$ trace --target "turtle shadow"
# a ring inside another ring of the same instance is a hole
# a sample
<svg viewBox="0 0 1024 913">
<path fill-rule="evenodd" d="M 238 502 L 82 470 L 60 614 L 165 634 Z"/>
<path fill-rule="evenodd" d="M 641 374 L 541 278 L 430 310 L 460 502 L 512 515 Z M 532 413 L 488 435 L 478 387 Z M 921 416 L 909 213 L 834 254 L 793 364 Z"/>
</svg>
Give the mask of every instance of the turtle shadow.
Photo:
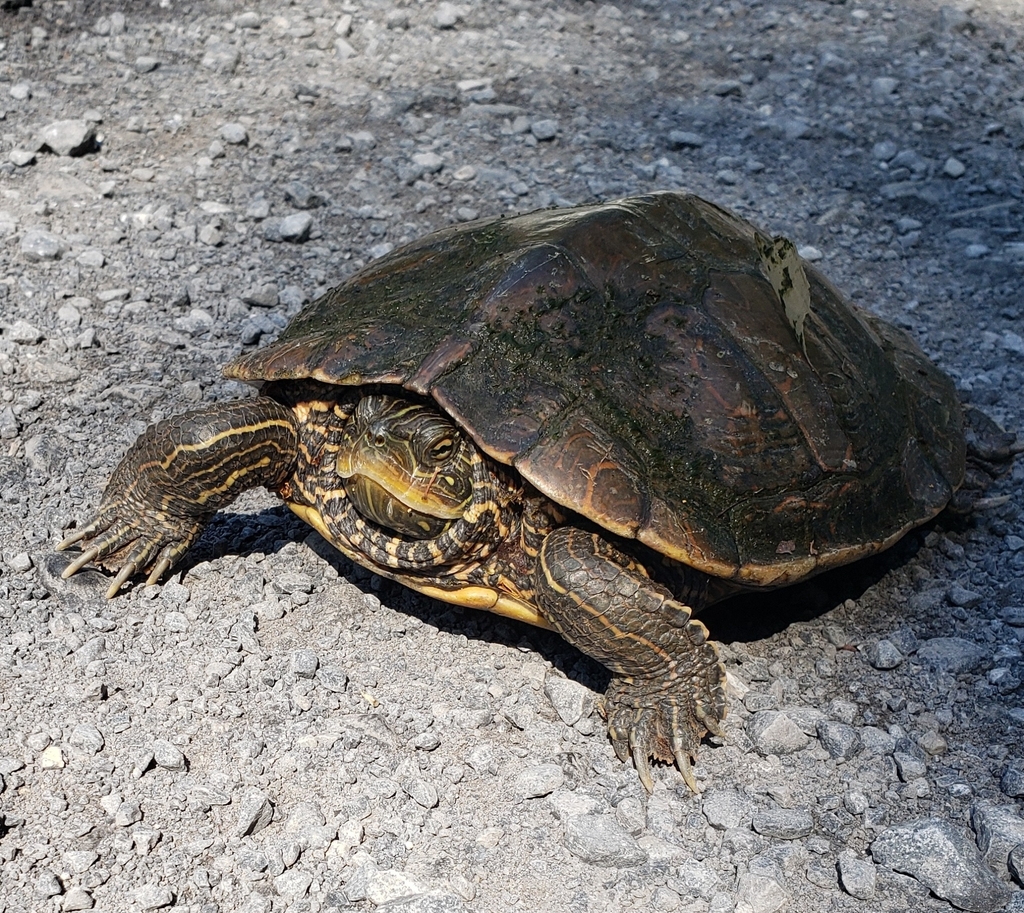
<svg viewBox="0 0 1024 913">
<path fill-rule="evenodd" d="M 743 592 L 706 608 L 700 614 L 700 618 L 708 628 L 713 639 L 726 643 L 749 643 L 777 636 L 795 624 L 815 622 L 850 600 L 857 602 L 876 584 L 911 561 L 921 547 L 921 536 L 911 533 L 895 546 L 884 552 L 823 573 L 800 583 L 773 590 Z"/>
<path fill-rule="evenodd" d="M 305 542 L 315 554 L 335 569 L 339 576 L 368 592 L 372 590 L 389 606 L 445 633 L 538 653 L 566 676 L 603 693 L 611 678 L 607 669 L 566 642 L 559 634 L 483 611 L 442 602 L 417 593 L 397 581 L 382 578 L 371 586 L 372 572 L 351 561 L 286 508 L 280 505 L 251 512 L 215 514 L 199 539 L 167 579 L 186 582 L 195 566 L 221 557 L 242 557 L 257 553 L 272 555 L 291 542 Z M 724 643 L 749 643 L 777 636 L 795 623 L 815 621 L 850 599 L 857 601 L 877 582 L 914 559 L 926 534 L 939 521 L 934 521 L 912 532 L 887 551 L 822 574 L 801 583 L 766 592 L 752 591 L 738 594 L 701 611 L 699 617 L 708 628 L 712 639 Z M 86 570 L 67 581 L 59 581 L 59 572 L 74 555 L 57 552 L 47 588 L 73 603 L 106 602 L 103 596 L 110 577 L 95 570 Z"/>
</svg>

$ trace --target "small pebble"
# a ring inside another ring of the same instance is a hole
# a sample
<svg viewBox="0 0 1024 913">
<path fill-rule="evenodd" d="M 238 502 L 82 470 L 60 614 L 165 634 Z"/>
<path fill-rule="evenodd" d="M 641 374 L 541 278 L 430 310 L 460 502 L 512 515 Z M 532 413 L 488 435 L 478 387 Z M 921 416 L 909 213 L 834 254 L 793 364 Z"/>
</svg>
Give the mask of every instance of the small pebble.
<svg viewBox="0 0 1024 913">
<path fill-rule="evenodd" d="M 18 167 L 25 167 L 32 164 L 36 161 L 36 152 L 19 149 L 12 149 L 8 154 L 9 161 Z"/>
<path fill-rule="evenodd" d="M 265 828 L 273 818 L 273 805 L 266 795 L 257 791 L 251 791 L 242 797 L 241 801 L 237 802 L 237 815 L 235 829 L 236 835 L 242 837 L 256 833 Z"/>
<path fill-rule="evenodd" d="M 668 135 L 668 144 L 670 149 L 697 148 L 702 147 L 705 143 L 704 137 L 698 133 L 679 130 L 672 130 Z"/>
<path fill-rule="evenodd" d="M 982 602 L 984 598 L 981 594 L 957 584 L 953 584 L 947 591 L 947 598 L 952 605 L 967 608 L 975 608 Z"/>
<path fill-rule="evenodd" d="M 989 659 L 989 651 L 977 643 L 958 637 L 935 637 L 921 643 L 917 652 L 917 660 L 932 670 L 957 674 L 974 671 Z"/>
<path fill-rule="evenodd" d="M 1009 762 L 1000 779 L 1000 789 L 1006 795 L 1015 798 L 1024 798 L 1024 760 L 1014 759 Z"/>
<path fill-rule="evenodd" d="M 565 823 L 565 846 L 571 853 L 587 863 L 598 866 L 627 868 L 641 865 L 647 861 L 648 855 L 630 834 L 626 832 L 612 815 L 601 813 L 571 816 Z"/>
<path fill-rule="evenodd" d="M 551 119 L 544 119 L 535 121 L 530 124 L 530 132 L 538 141 L 549 141 L 554 139 L 558 133 L 558 125 L 556 121 Z"/>
<path fill-rule="evenodd" d="M 878 77 L 872 80 L 871 85 L 872 94 L 877 99 L 885 99 L 892 95 L 896 90 L 899 84 L 899 80 L 892 77 Z"/>
<path fill-rule="evenodd" d="M 948 747 L 946 740 L 940 733 L 934 730 L 927 730 L 916 739 L 917 743 L 928 756 L 934 757 L 945 753 Z"/>
<path fill-rule="evenodd" d="M 293 652 L 291 660 L 291 670 L 294 675 L 301 678 L 312 679 L 316 674 L 319 664 L 319 660 L 316 654 L 311 649 L 300 649 Z"/>
<path fill-rule="evenodd" d="M 564 781 L 564 774 L 560 765 L 548 763 L 533 766 L 525 769 L 516 776 L 513 787 L 515 795 L 526 799 L 546 796 L 558 789 Z"/>
<path fill-rule="evenodd" d="M 170 888 L 165 885 L 155 884 L 148 884 L 134 890 L 133 894 L 135 906 L 140 910 L 153 910 L 171 906 L 174 902 L 174 894 Z"/>
<path fill-rule="evenodd" d="M 417 777 L 408 782 L 404 788 L 408 795 L 421 807 L 427 809 L 435 808 L 438 804 L 439 800 L 438 792 L 434 786 L 426 780 Z"/>
<path fill-rule="evenodd" d="M 897 668 L 903 661 L 903 655 L 892 642 L 887 639 L 882 639 L 869 646 L 867 655 L 869 663 L 875 668 L 881 670 L 887 670 Z"/>
<path fill-rule="evenodd" d="M 276 876 L 273 880 L 274 889 L 287 905 L 294 905 L 305 897 L 312 883 L 312 876 L 306 872 L 298 871 L 288 871 Z"/>
<path fill-rule="evenodd" d="M 788 715 L 781 711 L 766 710 L 754 713 L 747 724 L 747 732 L 756 749 L 763 755 L 772 754 L 784 755 L 799 751 L 809 743 L 808 737 L 804 732 Z"/>
<path fill-rule="evenodd" d="M 796 809 L 774 808 L 760 810 L 754 813 L 752 820 L 752 826 L 755 832 L 762 835 L 779 839 L 792 840 L 798 839 L 809 835 L 813 829 L 814 823 L 810 811 L 806 809 Z"/>
<path fill-rule="evenodd" d="M 957 158 L 951 156 L 946 159 L 943 168 L 943 173 L 952 178 L 960 178 L 966 171 L 966 166 Z"/>
<path fill-rule="evenodd" d="M 840 883 L 843 889 L 852 896 L 860 900 L 870 900 L 875 896 L 877 884 L 876 868 L 873 863 L 868 860 L 860 858 L 850 850 L 843 850 L 839 855 L 837 861 Z"/>
<path fill-rule="evenodd" d="M 311 209 L 319 207 L 324 203 L 324 198 L 301 181 L 292 181 L 285 184 L 282 188 L 287 202 L 299 209 Z"/>
<path fill-rule="evenodd" d="M 41 144 L 57 155 L 64 156 L 78 156 L 90 151 L 93 146 L 96 132 L 95 125 L 84 120 L 64 120 L 51 123 L 40 132 L 39 137 Z"/>
<path fill-rule="evenodd" d="M 842 761 L 848 761 L 862 750 L 862 744 L 856 729 L 848 724 L 831 720 L 823 720 L 817 724 L 817 736 L 832 758 Z"/>
<path fill-rule="evenodd" d="M 37 895 L 43 898 L 49 898 L 57 896 L 64 892 L 64 888 L 59 878 L 50 870 L 48 869 L 42 871 L 35 881 L 35 891 Z"/>
<path fill-rule="evenodd" d="M 961 829 L 943 819 L 923 819 L 889 828 L 871 843 L 870 852 L 875 862 L 913 877 L 941 898 L 948 900 L 960 909 L 990 913 L 1001 910 L 1010 899 L 1011 890 L 999 880 Z"/>
<path fill-rule="evenodd" d="M 432 152 L 418 153 L 412 156 L 412 161 L 423 169 L 423 173 L 432 174 L 441 171 L 444 166 L 444 159 L 436 153 Z"/>
<path fill-rule="evenodd" d="M 217 133 L 223 141 L 231 145 L 243 145 L 247 143 L 249 139 L 247 130 L 244 125 L 236 122 L 229 122 L 222 125 Z"/>
<path fill-rule="evenodd" d="M 872 157 L 878 161 L 887 162 L 893 159 L 896 155 L 898 151 L 898 147 L 892 142 L 887 140 L 875 143 L 872 149 Z"/>
<path fill-rule="evenodd" d="M 457 9 L 453 4 L 446 2 L 441 2 L 434 11 L 431 21 L 435 28 L 442 30 L 454 29 L 461 17 Z"/>
<path fill-rule="evenodd" d="M 160 767 L 170 770 L 186 770 L 187 763 L 184 753 L 176 746 L 167 740 L 163 739 L 156 739 L 152 744 L 152 749 L 154 761 Z"/>
<path fill-rule="evenodd" d="M 40 768 L 44 770 L 58 770 L 64 768 L 65 764 L 65 760 L 63 752 L 59 746 L 54 745 L 50 745 L 40 753 L 38 760 Z"/>
<path fill-rule="evenodd" d="M 1024 844 L 1019 844 L 1009 854 L 1007 862 L 1008 871 L 1019 886 L 1024 887 Z"/>
<path fill-rule="evenodd" d="M 1009 854 L 1016 847 L 1024 844 L 1024 819 L 1018 813 L 1014 805 L 978 800 L 971 805 L 971 825 L 977 836 L 977 845 L 988 863 L 999 872 L 1005 872 Z"/>
<path fill-rule="evenodd" d="M 141 821 L 143 817 L 140 803 L 136 801 L 122 801 L 114 812 L 113 819 L 114 824 L 119 827 L 126 828 Z"/>
<path fill-rule="evenodd" d="M 8 559 L 8 563 L 12 570 L 21 573 L 27 572 L 34 566 L 30 555 L 26 552 L 19 552 Z"/>
<path fill-rule="evenodd" d="M 574 681 L 556 676 L 548 676 L 544 683 L 544 691 L 561 720 L 567 725 L 573 725 L 583 717 L 588 716 L 594 710 L 594 694 L 584 686 Z"/>
<path fill-rule="evenodd" d="M 711 827 L 723 831 L 742 826 L 750 822 L 754 811 L 753 801 L 737 791 L 722 789 L 709 789 L 701 798 L 701 811 Z"/>
<path fill-rule="evenodd" d="M 102 734 L 98 728 L 90 724 L 80 724 L 75 726 L 68 738 L 68 744 L 87 755 L 96 755 L 103 749 L 105 742 Z"/>
<path fill-rule="evenodd" d="M 768 872 L 745 872 L 739 875 L 736 886 L 737 901 L 735 897 L 733 910 L 774 911 L 784 909 L 789 903 L 790 897 L 784 886 L 782 875 L 774 870 L 774 866 L 767 866 Z"/>
<path fill-rule="evenodd" d="M 56 260 L 62 256 L 66 249 L 63 241 L 56 235 L 44 230 L 30 230 L 21 238 L 20 249 L 23 258 L 29 262 L 43 262 Z"/>
<path fill-rule="evenodd" d="M 307 212 L 299 212 L 288 216 L 279 218 L 268 218 L 263 223 L 263 231 L 265 239 L 269 241 L 281 241 L 295 243 L 301 243 L 308 240 L 313 224 L 313 217 Z"/>
<path fill-rule="evenodd" d="M 893 755 L 899 777 L 902 781 L 906 782 L 926 776 L 927 768 L 925 757 L 921 749 L 915 744 L 906 739 L 899 739 Z"/>
<path fill-rule="evenodd" d="M 241 60 L 241 51 L 236 47 L 215 41 L 206 45 L 204 55 L 201 60 L 201 66 L 207 69 L 224 76 L 233 74 Z"/>
<path fill-rule="evenodd" d="M 870 802 L 867 796 L 862 792 L 855 790 L 851 790 L 844 795 L 843 804 L 847 811 L 854 815 L 862 815 L 870 806 Z"/>
<path fill-rule="evenodd" d="M 61 903 L 61 909 L 64 911 L 78 911 L 91 910 L 95 904 L 91 893 L 88 889 L 78 886 L 72 886 L 64 896 Z"/>
</svg>

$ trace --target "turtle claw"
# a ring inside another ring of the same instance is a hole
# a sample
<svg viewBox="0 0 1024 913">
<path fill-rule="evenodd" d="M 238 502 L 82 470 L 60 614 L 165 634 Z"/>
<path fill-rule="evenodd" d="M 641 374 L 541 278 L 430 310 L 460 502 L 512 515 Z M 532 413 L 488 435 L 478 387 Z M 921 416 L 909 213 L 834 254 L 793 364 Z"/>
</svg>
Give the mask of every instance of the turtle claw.
<svg viewBox="0 0 1024 913">
<path fill-rule="evenodd" d="M 115 598 L 121 587 L 136 571 L 136 564 L 133 562 L 128 562 L 119 571 L 112 582 L 105 595 L 108 600 Z"/>
<path fill-rule="evenodd" d="M 724 739 L 726 735 L 720 719 L 711 714 L 702 710 L 697 713 L 701 723 L 706 729 L 709 734 Z"/>
<path fill-rule="evenodd" d="M 164 574 L 169 570 L 173 563 L 171 558 L 165 555 L 161 559 L 154 568 L 147 578 L 146 582 L 146 586 L 150 586 L 155 585 Z"/>
<path fill-rule="evenodd" d="M 54 547 L 56 551 L 63 551 L 78 543 L 89 536 L 92 532 L 91 528 L 87 526 L 69 535 Z M 76 571 L 72 571 L 64 575 L 65 577 Z"/>
<path fill-rule="evenodd" d="M 642 753 L 634 755 L 634 764 L 641 782 L 648 794 L 653 793 L 654 785 L 649 759 Z"/>
<path fill-rule="evenodd" d="M 692 754 L 685 746 L 682 739 L 673 733 L 673 752 L 676 763 L 682 777 L 687 786 L 694 795 L 699 793 L 694 772 L 694 759 Z"/>
<path fill-rule="evenodd" d="M 620 762 L 628 762 L 631 757 L 631 753 L 630 742 L 628 738 L 622 738 L 617 736 L 616 731 L 610 729 L 609 731 L 614 751 L 617 757 Z"/>
<path fill-rule="evenodd" d="M 99 549 L 94 546 L 85 551 L 65 568 L 61 574 L 61 578 L 66 580 L 96 559 L 99 555 Z M 57 547 L 57 550 L 63 550 L 76 542 L 81 540 L 85 536 L 80 536 L 77 538 L 69 537 L 61 542 Z"/>
<path fill-rule="evenodd" d="M 639 728 L 632 728 L 629 734 L 629 746 L 637 773 L 642 784 L 649 794 L 653 792 L 654 785 L 649 758 L 649 749 L 645 742 L 646 733 L 642 734 Z"/>
</svg>

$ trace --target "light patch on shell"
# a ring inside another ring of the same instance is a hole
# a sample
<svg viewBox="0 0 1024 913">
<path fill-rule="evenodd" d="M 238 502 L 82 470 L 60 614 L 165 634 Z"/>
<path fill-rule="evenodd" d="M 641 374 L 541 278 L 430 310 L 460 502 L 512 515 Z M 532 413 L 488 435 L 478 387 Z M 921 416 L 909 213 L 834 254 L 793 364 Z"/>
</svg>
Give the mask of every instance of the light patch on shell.
<svg viewBox="0 0 1024 913">
<path fill-rule="evenodd" d="M 771 240 L 757 233 L 756 243 L 766 275 L 783 303 L 786 316 L 794 329 L 798 342 L 803 346 L 803 326 L 811 310 L 810 285 L 794 243 L 781 235 Z"/>
</svg>

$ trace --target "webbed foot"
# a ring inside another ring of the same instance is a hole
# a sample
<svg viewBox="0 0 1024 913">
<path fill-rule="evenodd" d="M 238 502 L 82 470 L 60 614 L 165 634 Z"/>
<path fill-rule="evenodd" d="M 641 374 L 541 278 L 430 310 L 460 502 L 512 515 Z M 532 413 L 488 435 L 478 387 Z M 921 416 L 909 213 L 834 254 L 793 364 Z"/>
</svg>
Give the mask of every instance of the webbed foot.
<svg viewBox="0 0 1024 913">
<path fill-rule="evenodd" d="M 65 580 L 91 563 L 117 572 L 106 592 L 106 598 L 113 599 L 127 580 L 138 574 L 147 573 L 146 585 L 153 585 L 173 566 L 195 541 L 202 529 L 206 519 L 172 517 L 133 505 L 124 500 L 109 502 L 105 500 L 95 519 L 60 542 L 56 547 L 59 552 L 79 543 L 82 553 L 65 568 L 61 575 Z"/>
<path fill-rule="evenodd" d="M 614 677 L 607 691 L 605 704 L 609 734 L 616 754 L 622 762 L 632 759 L 642 783 L 649 793 L 654 789 L 650 759 L 676 764 L 684 781 L 692 792 L 698 792 L 694 771 L 697 750 L 705 733 L 722 736 L 721 723 L 726 713 L 725 674 L 714 645 L 707 640 L 707 631 L 700 622 L 690 621 L 684 630 L 692 645 L 661 675 L 642 678 Z"/>
</svg>

